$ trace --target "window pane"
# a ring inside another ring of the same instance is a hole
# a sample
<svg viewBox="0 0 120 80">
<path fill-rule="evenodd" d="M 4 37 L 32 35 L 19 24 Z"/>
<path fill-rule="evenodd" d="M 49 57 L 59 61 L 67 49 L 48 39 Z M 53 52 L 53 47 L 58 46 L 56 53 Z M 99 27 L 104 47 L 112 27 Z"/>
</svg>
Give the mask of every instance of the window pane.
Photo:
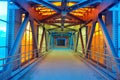
<svg viewBox="0 0 120 80">
<path fill-rule="evenodd" d="M 27 62 L 28 60 L 32 58 L 33 54 L 33 53 L 29 51 L 33 50 L 33 47 L 32 43 L 33 45 L 32 33 L 30 29 L 31 29 L 30 25 L 30 21 L 27 25 L 26 29 L 24 33 L 24 36 L 23 36 L 21 44 L 23 44 L 21 45 L 21 52 L 26 52 L 24 54 L 20 53 L 22 54 L 20 55 L 25 57 L 21 59 L 21 63 Z M 24 47 L 22 45 L 24 45 L 26 45 Z"/>
<path fill-rule="evenodd" d="M 6 27 L 7 23 L 6 22 L 2 22 L 4 21 L 2 20 L 7 21 L 7 1 L 0 1 L 0 58 L 4 58 L 6 54 Z M 0 62 L 0 65 L 4 64 L 3 63 L 2 59 Z M 0 70 L 4 69 L 2 68 L 4 67 L 0 67 Z"/>
<path fill-rule="evenodd" d="M 1 21 L 0 22 L 0 46 L 6 46 L 6 23 Z"/>
<path fill-rule="evenodd" d="M 7 21 L 7 1 L 0 1 L 0 19 Z"/>
<path fill-rule="evenodd" d="M 5 57 L 5 48 L 0 48 L 0 58 L 1 58 Z"/>
<path fill-rule="evenodd" d="M 25 38 L 26 40 L 25 36 L 26 38 L 25 34 L 25 32 L 22 39 L 21 45 L 25 45 L 26 41 Z"/>
<path fill-rule="evenodd" d="M 38 34 L 38 50 L 40 47 L 40 43 L 42 35 L 43 30 L 42 27 L 39 27 Z"/>
<path fill-rule="evenodd" d="M 30 32 L 30 44 L 33 44 L 32 37 L 32 32 Z"/>
<path fill-rule="evenodd" d="M 30 34 L 29 36 L 30 32 L 26 30 L 26 45 L 27 45 L 31 44 L 29 42 L 30 38 Z"/>
<path fill-rule="evenodd" d="M 5 56 L 5 49 L 7 48 L 0 48 L 0 58 L 4 58 Z M 2 59 L 0 62 L 0 65 L 4 64 L 3 63 Z M 0 70 L 4 69 L 2 68 L 4 67 L 0 67 Z"/>
</svg>

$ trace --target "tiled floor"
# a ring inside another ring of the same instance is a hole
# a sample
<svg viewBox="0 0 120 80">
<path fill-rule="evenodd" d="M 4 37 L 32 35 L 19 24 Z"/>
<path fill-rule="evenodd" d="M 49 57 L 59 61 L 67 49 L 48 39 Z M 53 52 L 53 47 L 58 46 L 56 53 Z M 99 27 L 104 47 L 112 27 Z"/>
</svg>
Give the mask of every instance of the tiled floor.
<svg viewBox="0 0 120 80">
<path fill-rule="evenodd" d="M 105 80 L 102 77 L 89 67 L 88 66 L 73 55 L 72 51 L 65 49 L 67 50 L 54 50 L 50 53 L 48 55 L 44 60 L 39 63 L 29 71 L 22 77 L 21 78 L 20 80 Z"/>
</svg>

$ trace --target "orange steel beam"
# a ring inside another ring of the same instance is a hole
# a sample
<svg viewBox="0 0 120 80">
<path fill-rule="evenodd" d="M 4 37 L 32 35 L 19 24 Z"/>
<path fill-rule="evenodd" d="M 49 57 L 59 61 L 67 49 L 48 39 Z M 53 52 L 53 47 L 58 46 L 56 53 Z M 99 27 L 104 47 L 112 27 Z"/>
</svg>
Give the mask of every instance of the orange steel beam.
<svg viewBox="0 0 120 80">
<path fill-rule="evenodd" d="M 86 1 L 81 3 L 81 2 L 69 7 L 67 12 L 72 12 L 73 10 L 77 10 L 77 9 L 85 7 L 93 4 L 101 2 L 98 0 L 88 0 Z"/>
<path fill-rule="evenodd" d="M 81 19 L 75 16 L 70 13 L 67 14 L 67 15 L 72 17 L 84 23 L 85 22 Z"/>
<path fill-rule="evenodd" d="M 61 9 L 58 7 L 49 2 L 47 2 L 43 0 L 28 0 L 28 2 L 31 1 L 29 2 L 33 2 L 37 4 L 40 4 L 47 7 L 52 9 L 58 12 L 61 12 Z"/>
<path fill-rule="evenodd" d="M 48 16 L 48 17 L 41 20 L 39 21 L 42 22 L 43 22 L 49 19 L 51 19 L 60 15 L 62 14 L 59 13 L 55 13 L 57 14 L 54 14 L 50 16 Z"/>
<path fill-rule="evenodd" d="M 40 15 L 32 8 L 30 4 L 28 4 L 27 0 L 12 0 L 15 4 L 19 6 L 30 14 L 28 15 L 31 16 L 33 18 L 37 21 L 41 19 Z"/>
<path fill-rule="evenodd" d="M 83 18 L 83 20 L 87 21 L 92 20 L 96 20 L 97 19 L 99 14 L 104 11 L 108 9 L 110 7 L 115 4 L 117 0 L 103 0 L 103 2 L 101 2 L 99 6 L 97 6 L 93 11 L 92 9 L 91 13 L 86 14 Z"/>
<path fill-rule="evenodd" d="M 115 4 L 114 3 L 118 0 L 103 0 L 103 2 L 101 2 L 99 6 L 97 6 L 93 11 L 92 9 L 91 13 L 89 13 L 83 16 L 82 19 L 75 16 L 69 13 L 66 15 L 68 15 L 76 19 L 85 22 L 83 21 L 88 21 L 92 19 L 92 20 L 96 20 L 99 14 L 107 9 L 111 6 Z M 50 16 L 46 18 L 42 19 L 41 19 L 41 15 L 40 17 L 39 13 L 36 12 L 28 2 L 27 0 L 11 0 L 14 2 L 19 6 L 21 7 L 29 13 L 29 15 L 37 21 L 41 20 L 39 21 L 41 22 L 45 22 L 44 21 L 59 15 L 62 15 L 59 13 L 57 13 Z"/>
<path fill-rule="evenodd" d="M 64 28 L 69 27 L 77 25 L 80 25 L 82 23 L 79 22 L 77 23 L 70 24 L 65 26 L 66 27 Z M 83 23 L 85 24 L 81 26 L 81 28 L 85 26 L 91 22 L 93 20 L 91 20 L 85 23 Z"/>
<path fill-rule="evenodd" d="M 51 21 L 46 21 L 42 23 L 61 23 L 61 20 L 49 20 Z M 81 23 L 82 22 L 72 20 L 67 20 L 63 22 L 68 23 L 78 23 L 79 22 L 80 25 Z"/>
<path fill-rule="evenodd" d="M 51 25 L 52 25 L 59 28 L 62 27 L 58 25 L 53 23 L 45 23 Z"/>
</svg>

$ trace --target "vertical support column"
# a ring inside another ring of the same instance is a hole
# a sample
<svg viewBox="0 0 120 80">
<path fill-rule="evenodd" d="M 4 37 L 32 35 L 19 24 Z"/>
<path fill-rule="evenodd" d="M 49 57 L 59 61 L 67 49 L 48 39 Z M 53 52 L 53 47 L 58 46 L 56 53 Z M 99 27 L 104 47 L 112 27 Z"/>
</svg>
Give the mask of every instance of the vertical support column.
<svg viewBox="0 0 120 80">
<path fill-rule="evenodd" d="M 77 52 L 78 44 L 79 37 L 79 33 L 78 31 L 76 43 L 75 52 Z"/>
<path fill-rule="evenodd" d="M 71 48 L 71 34 L 68 39 L 69 40 L 69 44 L 68 47 Z"/>
<path fill-rule="evenodd" d="M 118 11 L 113 11 L 113 25 L 112 29 L 113 35 L 112 34 L 113 38 L 113 44 L 117 53 L 118 53 Z"/>
<path fill-rule="evenodd" d="M 90 36 L 88 37 L 86 49 L 85 54 L 87 58 L 88 56 L 88 51 L 90 48 L 91 43 L 92 41 L 93 35 L 95 30 L 96 22 L 94 22 L 92 28 L 90 32 Z"/>
<path fill-rule="evenodd" d="M 119 37 L 120 33 L 120 9 L 118 12 L 118 55 L 120 59 L 120 35 Z M 120 4 L 119 2 L 119 6 L 120 8 Z"/>
<path fill-rule="evenodd" d="M 30 22 L 32 33 L 34 44 L 34 49 L 38 50 L 37 41 L 37 34 L 36 36 L 35 31 L 34 27 L 35 29 L 34 22 L 33 20 L 30 20 Z M 36 57 L 40 56 L 38 54 L 39 52 L 37 50 Z"/>
<path fill-rule="evenodd" d="M 76 43 L 75 45 L 76 41 L 76 36 L 74 32 L 73 34 L 73 49 L 75 52 Z"/>
<path fill-rule="evenodd" d="M 15 19 L 15 9 L 13 8 L 14 9 L 9 8 L 8 11 L 8 20 L 9 24 L 7 24 L 8 28 L 7 26 L 7 36 L 8 34 L 6 41 L 7 39 L 8 44 L 7 42 L 8 49 L 8 53 L 12 47 L 12 45 L 14 42 L 14 33 Z M 9 2 L 9 6 L 12 6 L 10 4 Z"/>
<path fill-rule="evenodd" d="M 98 21 L 100 22 L 102 31 L 104 36 L 106 45 L 107 45 L 109 50 L 113 57 L 119 58 L 118 57 L 118 56 L 116 52 L 113 44 L 108 32 L 105 24 L 103 20 L 102 19 L 102 15 L 99 15 Z M 116 63 L 119 63 L 120 61 L 114 58 L 114 60 Z M 119 70 L 120 70 L 120 66 L 117 64 L 116 65 Z"/>
<path fill-rule="evenodd" d="M 72 49 L 74 50 L 74 34 L 72 34 L 71 41 L 72 39 L 71 48 Z"/>
<path fill-rule="evenodd" d="M 25 18 L 21 26 L 20 27 L 19 31 L 17 35 L 16 40 L 15 40 L 13 45 L 9 53 L 9 56 L 11 56 L 15 54 L 19 46 L 22 39 L 22 37 L 24 33 L 26 27 L 29 20 L 29 16 L 30 15 L 26 14 Z"/>
<path fill-rule="evenodd" d="M 80 28 L 79 31 L 81 44 L 82 46 L 82 50 L 83 54 L 85 54 L 85 50 L 83 40 L 82 32 L 81 29 L 83 28 Z"/>
<path fill-rule="evenodd" d="M 49 51 L 50 47 L 50 33 L 49 30 L 47 35 L 48 37 L 47 36 L 48 40 L 47 45 L 49 46 L 47 48 Z"/>
<path fill-rule="evenodd" d="M 48 40 L 47 35 L 47 31 L 45 29 L 45 39 L 46 47 L 46 51 L 48 51 Z"/>
<path fill-rule="evenodd" d="M 40 51 L 39 51 L 41 54 L 42 50 L 43 41 L 45 33 L 45 28 L 43 28 L 42 37 L 41 38 L 40 47 Z"/>
<path fill-rule="evenodd" d="M 49 36 L 50 34 L 50 50 L 52 47 L 52 34 L 50 32 Z"/>
<path fill-rule="evenodd" d="M 52 33 L 51 34 L 50 43 L 52 49 L 54 46 L 54 39 Z"/>
<path fill-rule="evenodd" d="M 10 56 L 16 55 L 15 54 L 19 47 L 21 41 L 26 27 L 29 20 L 29 15 L 27 14 L 26 13 L 25 18 L 23 22 L 20 27 L 19 31 L 17 35 L 16 40 L 15 40 L 13 45 L 9 53 L 9 57 Z M 12 70 L 13 66 L 13 63 L 10 64 L 6 67 L 10 70 Z M 10 62 L 8 61 L 13 61 L 13 58 L 11 58 L 6 61 Z"/>
</svg>

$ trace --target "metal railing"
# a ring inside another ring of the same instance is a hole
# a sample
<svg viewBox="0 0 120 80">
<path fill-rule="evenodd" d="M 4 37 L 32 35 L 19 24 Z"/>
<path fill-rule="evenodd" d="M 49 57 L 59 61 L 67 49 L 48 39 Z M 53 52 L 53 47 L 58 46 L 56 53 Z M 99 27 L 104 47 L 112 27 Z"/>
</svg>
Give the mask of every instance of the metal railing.
<svg viewBox="0 0 120 80">
<path fill-rule="evenodd" d="M 78 53 L 80 51 L 79 55 L 82 57 L 83 57 L 89 60 L 89 62 L 93 64 L 97 67 L 102 67 L 102 70 L 103 68 L 105 72 L 106 70 L 106 74 L 107 74 L 114 78 L 118 80 L 120 80 L 120 68 L 119 70 L 120 66 L 120 63 L 118 62 L 116 62 L 116 60 L 120 61 L 120 58 L 113 57 L 113 56 L 108 53 L 105 52 L 105 53 L 100 52 L 102 53 L 99 52 L 88 50 L 86 54 L 82 54 L 81 52 L 83 51 L 79 50 L 78 49 Z M 88 57 L 87 58 L 85 57 L 87 53 Z"/>
<path fill-rule="evenodd" d="M 0 69 L 1 69 L 0 75 L 3 72 L 6 70 L 4 68 L 7 67 L 9 64 L 13 64 L 13 68 L 16 67 L 18 68 L 16 70 L 27 64 L 27 65 L 30 65 L 31 64 L 31 62 L 33 62 L 36 61 L 37 58 L 40 58 L 41 56 L 44 56 L 46 53 L 45 53 L 45 49 L 42 48 L 42 50 L 44 50 L 44 51 L 42 51 L 42 53 L 39 53 L 39 49 L 35 49 L 28 52 L 24 52 L 24 53 L 16 53 L 15 55 L 12 56 L 9 56 L 4 58 L 0 58 L 0 62 L 1 64 L 0 64 Z M 21 62 L 22 59 L 24 59 L 25 60 L 26 59 L 26 61 L 25 62 Z M 22 56 L 22 54 L 24 54 L 25 56 Z M 2 68 L 4 71 L 2 71 Z M 12 69 L 13 71 L 14 69 Z M 26 58 L 27 58 L 27 59 Z"/>
</svg>

